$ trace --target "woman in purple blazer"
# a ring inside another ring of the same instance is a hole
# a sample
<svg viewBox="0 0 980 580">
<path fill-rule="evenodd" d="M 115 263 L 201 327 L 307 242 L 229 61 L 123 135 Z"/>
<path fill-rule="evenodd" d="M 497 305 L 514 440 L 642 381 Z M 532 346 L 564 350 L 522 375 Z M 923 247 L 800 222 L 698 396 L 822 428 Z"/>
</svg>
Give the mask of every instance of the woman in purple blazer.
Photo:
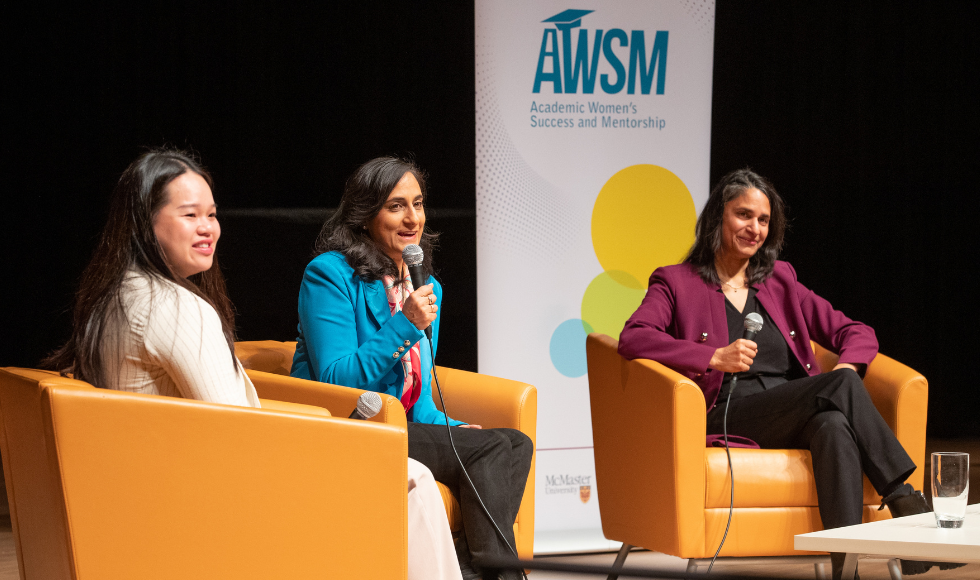
<svg viewBox="0 0 980 580">
<path fill-rule="evenodd" d="M 811 450 L 821 518 L 826 529 L 862 523 L 862 472 L 867 476 L 895 517 L 930 511 L 921 493 L 904 482 L 916 467 L 874 406 L 860 378 L 878 351 L 874 330 L 834 309 L 831 304 L 798 282 L 792 265 L 776 260 L 782 248 L 785 226 L 784 203 L 770 182 L 746 168 L 726 175 L 712 191 L 696 225 L 696 240 L 683 264 L 659 268 L 650 277 L 648 291 L 640 307 L 627 322 L 620 338 L 619 353 L 628 359 L 643 358 L 655 360 L 689 377 L 703 390 L 706 402 L 708 434 L 721 433 L 728 396 L 727 433 L 756 441 L 762 448 L 796 448 Z M 811 340 L 839 354 L 839 363 L 831 372 L 821 373 L 809 344 Z M 765 322 L 753 341 L 742 338 L 744 315 L 756 311 Z M 931 563 L 903 562 L 903 573 L 914 574 L 929 570 Z M 839 577 L 844 556 L 833 555 L 835 577 Z M 737 388 L 732 389 L 731 376 L 738 373 Z"/>
</svg>

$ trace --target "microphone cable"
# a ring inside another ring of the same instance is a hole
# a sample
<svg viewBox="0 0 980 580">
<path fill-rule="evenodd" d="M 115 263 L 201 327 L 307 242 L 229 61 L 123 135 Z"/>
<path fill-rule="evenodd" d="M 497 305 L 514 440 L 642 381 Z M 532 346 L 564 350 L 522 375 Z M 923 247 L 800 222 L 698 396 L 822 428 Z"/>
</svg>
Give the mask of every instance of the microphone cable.
<svg viewBox="0 0 980 580">
<path fill-rule="evenodd" d="M 485 505 L 469 475 L 461 459 L 455 446 L 450 424 L 448 410 L 445 403 L 434 362 L 435 353 L 433 346 L 432 338 L 428 336 L 428 341 L 432 358 L 432 373 L 435 380 L 443 412 L 451 446 L 464 475 L 479 503 L 483 511 L 495 529 L 501 540 L 513 554 L 516 559 L 520 558 L 514 547 L 512 547 Z M 524 580 L 528 580 L 526 574 L 523 569 L 518 568 Z"/>
<path fill-rule="evenodd" d="M 728 535 L 733 514 L 734 498 L 734 482 L 732 462 L 730 452 L 727 434 L 727 417 L 731 396 L 737 384 L 737 373 L 733 373 L 728 394 L 726 398 L 726 402 L 723 417 L 723 436 L 728 465 L 729 476 L 731 481 L 730 490 L 730 505 L 728 519 L 723 537 L 707 569 L 706 574 L 710 572 L 726 540 Z"/>
<path fill-rule="evenodd" d="M 723 537 L 710 563 L 706 574 L 710 572 L 727 538 L 733 516 L 734 500 L 734 479 L 732 462 L 727 432 L 727 418 L 731 396 L 737 385 L 738 373 L 732 373 L 723 416 L 723 435 L 730 481 L 730 503 L 728 519 Z M 743 321 L 743 339 L 754 340 L 758 332 L 763 328 L 764 320 L 761 315 L 756 312 L 748 312 Z"/>
</svg>

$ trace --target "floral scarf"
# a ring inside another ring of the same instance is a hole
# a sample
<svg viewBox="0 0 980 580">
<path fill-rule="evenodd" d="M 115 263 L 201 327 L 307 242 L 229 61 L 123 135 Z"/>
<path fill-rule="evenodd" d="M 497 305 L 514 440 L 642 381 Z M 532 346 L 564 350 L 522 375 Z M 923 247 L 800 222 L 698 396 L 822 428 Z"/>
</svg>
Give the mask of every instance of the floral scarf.
<svg viewBox="0 0 980 580">
<path fill-rule="evenodd" d="M 401 360 L 405 377 L 401 402 L 407 413 L 418 399 L 421 391 L 421 370 L 420 343 L 416 342 L 411 348 L 405 350 Z M 401 311 L 406 297 L 414 291 L 410 278 L 406 276 L 402 284 L 396 284 L 392 276 L 383 276 L 383 281 L 388 303 L 392 316 Z M 405 347 L 399 347 L 400 351 Z"/>
</svg>

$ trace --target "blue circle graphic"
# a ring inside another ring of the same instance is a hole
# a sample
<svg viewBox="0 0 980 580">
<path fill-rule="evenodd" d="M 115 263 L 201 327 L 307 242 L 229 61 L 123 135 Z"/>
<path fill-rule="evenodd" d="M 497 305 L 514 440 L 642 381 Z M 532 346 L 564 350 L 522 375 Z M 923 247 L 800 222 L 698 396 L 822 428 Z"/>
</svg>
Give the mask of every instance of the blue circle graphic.
<svg viewBox="0 0 980 580">
<path fill-rule="evenodd" d="M 585 346 L 587 334 L 592 332 L 591 326 L 585 321 L 578 319 L 571 319 L 563 322 L 554 331 L 550 341 L 550 355 L 552 363 L 559 372 L 568 377 L 575 378 L 587 374 L 587 363 Z"/>
</svg>

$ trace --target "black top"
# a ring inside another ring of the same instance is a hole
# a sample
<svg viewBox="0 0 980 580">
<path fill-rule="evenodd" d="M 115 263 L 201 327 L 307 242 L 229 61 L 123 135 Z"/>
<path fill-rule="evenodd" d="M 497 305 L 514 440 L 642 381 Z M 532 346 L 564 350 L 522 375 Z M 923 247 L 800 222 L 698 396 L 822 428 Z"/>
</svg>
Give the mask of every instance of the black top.
<svg viewBox="0 0 980 580">
<path fill-rule="evenodd" d="M 762 316 L 764 324 L 754 339 L 758 346 L 758 352 L 749 370 L 738 374 L 737 386 L 732 393 L 733 399 L 752 395 L 778 386 L 790 380 L 807 376 L 791 351 L 786 341 L 772 319 L 756 298 L 756 289 L 749 287 L 749 293 L 743 311 L 739 311 L 726 297 L 725 301 L 730 343 L 744 336 L 744 317 L 751 312 L 757 312 Z M 725 373 L 718 401 L 722 401 L 728 396 L 732 374 Z"/>
</svg>

